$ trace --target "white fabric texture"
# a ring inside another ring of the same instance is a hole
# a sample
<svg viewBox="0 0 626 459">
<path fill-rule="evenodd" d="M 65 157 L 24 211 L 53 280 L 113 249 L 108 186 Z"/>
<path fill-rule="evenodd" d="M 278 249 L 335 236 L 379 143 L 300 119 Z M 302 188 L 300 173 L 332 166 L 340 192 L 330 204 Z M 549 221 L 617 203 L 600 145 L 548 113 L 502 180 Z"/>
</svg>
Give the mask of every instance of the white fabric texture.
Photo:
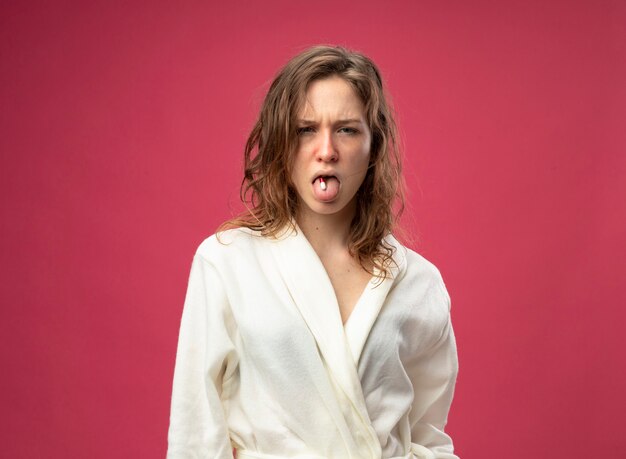
<svg viewBox="0 0 626 459">
<path fill-rule="evenodd" d="M 295 221 L 295 228 L 286 230 L 278 239 L 266 238 L 244 227 L 220 232 L 221 244 L 213 234 L 198 246 L 192 262 L 180 327 L 172 393 L 167 458 L 232 458 L 232 448 L 238 449 L 240 458 L 358 459 L 407 458 L 430 459 L 457 459 L 450 436 L 444 431 L 458 373 L 457 349 L 450 314 L 450 298 L 438 269 L 424 257 L 400 244 L 390 233 L 384 240 L 396 247 L 391 276 L 383 281 L 373 277 L 363 292 L 344 327 L 334 290 L 323 264 Z"/>
</svg>

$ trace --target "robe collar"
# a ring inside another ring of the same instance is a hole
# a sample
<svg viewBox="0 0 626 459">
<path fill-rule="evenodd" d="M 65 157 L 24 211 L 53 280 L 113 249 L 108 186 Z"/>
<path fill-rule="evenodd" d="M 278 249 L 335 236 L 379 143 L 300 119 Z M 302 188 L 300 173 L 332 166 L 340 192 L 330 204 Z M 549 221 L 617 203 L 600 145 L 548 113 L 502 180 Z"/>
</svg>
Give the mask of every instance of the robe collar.
<svg viewBox="0 0 626 459">
<path fill-rule="evenodd" d="M 403 276 L 406 269 L 406 249 L 389 233 L 384 240 L 396 249 L 393 256 L 396 265 L 392 264 L 387 278 L 381 282 L 380 278 L 372 277 L 355 306 L 345 326 L 342 322 L 336 295 L 328 274 L 319 257 L 299 226 L 292 217 L 291 221 L 270 245 L 272 251 L 279 262 L 278 268 L 293 299 L 295 304 L 318 345 L 320 353 L 330 372 L 364 422 L 371 427 L 358 374 L 358 362 L 369 333 L 378 316 L 392 286 Z M 374 273 L 378 274 L 379 270 L 374 267 Z"/>
</svg>

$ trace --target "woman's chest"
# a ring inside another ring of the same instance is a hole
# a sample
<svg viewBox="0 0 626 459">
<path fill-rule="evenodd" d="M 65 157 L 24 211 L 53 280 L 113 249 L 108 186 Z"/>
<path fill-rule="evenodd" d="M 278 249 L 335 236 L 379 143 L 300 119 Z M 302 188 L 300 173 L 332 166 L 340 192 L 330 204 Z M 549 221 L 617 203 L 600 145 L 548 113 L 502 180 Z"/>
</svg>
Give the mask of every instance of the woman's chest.
<svg viewBox="0 0 626 459">
<path fill-rule="evenodd" d="M 351 315 L 360 299 L 363 295 L 369 283 L 372 279 L 372 275 L 359 265 L 352 261 L 338 260 L 321 260 L 329 278 L 336 298 L 343 325 L 345 324 Z"/>
</svg>

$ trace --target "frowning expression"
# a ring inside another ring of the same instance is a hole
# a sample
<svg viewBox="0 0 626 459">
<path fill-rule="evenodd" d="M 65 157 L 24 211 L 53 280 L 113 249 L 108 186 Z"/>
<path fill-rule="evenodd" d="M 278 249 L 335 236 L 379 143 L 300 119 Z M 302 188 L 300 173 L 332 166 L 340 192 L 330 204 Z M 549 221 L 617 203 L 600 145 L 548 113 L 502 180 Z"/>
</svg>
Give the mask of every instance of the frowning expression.
<svg viewBox="0 0 626 459">
<path fill-rule="evenodd" d="M 298 117 L 298 148 L 294 160 L 291 178 L 299 196 L 300 211 L 329 214 L 344 210 L 353 211 L 356 200 L 355 196 L 366 175 L 370 159 L 371 135 L 363 103 L 349 83 L 339 76 L 332 76 L 326 78 L 312 81 L 308 86 L 303 107 Z M 320 174 L 325 176 L 324 184 L 317 178 Z"/>
</svg>

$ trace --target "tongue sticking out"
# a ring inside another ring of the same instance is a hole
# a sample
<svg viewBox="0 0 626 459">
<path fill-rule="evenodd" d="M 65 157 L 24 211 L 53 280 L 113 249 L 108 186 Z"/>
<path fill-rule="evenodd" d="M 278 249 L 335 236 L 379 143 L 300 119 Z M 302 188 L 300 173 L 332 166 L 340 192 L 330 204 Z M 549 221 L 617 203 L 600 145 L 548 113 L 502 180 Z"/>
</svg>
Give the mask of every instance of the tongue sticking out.
<svg viewBox="0 0 626 459">
<path fill-rule="evenodd" d="M 321 178 L 318 178 L 314 181 L 313 186 L 313 190 L 316 197 L 318 199 L 321 201 L 330 201 L 334 199 L 337 195 L 339 191 L 339 182 L 336 177 L 325 177 Z M 322 184 L 322 181 L 325 182 L 325 188 Z"/>
</svg>

